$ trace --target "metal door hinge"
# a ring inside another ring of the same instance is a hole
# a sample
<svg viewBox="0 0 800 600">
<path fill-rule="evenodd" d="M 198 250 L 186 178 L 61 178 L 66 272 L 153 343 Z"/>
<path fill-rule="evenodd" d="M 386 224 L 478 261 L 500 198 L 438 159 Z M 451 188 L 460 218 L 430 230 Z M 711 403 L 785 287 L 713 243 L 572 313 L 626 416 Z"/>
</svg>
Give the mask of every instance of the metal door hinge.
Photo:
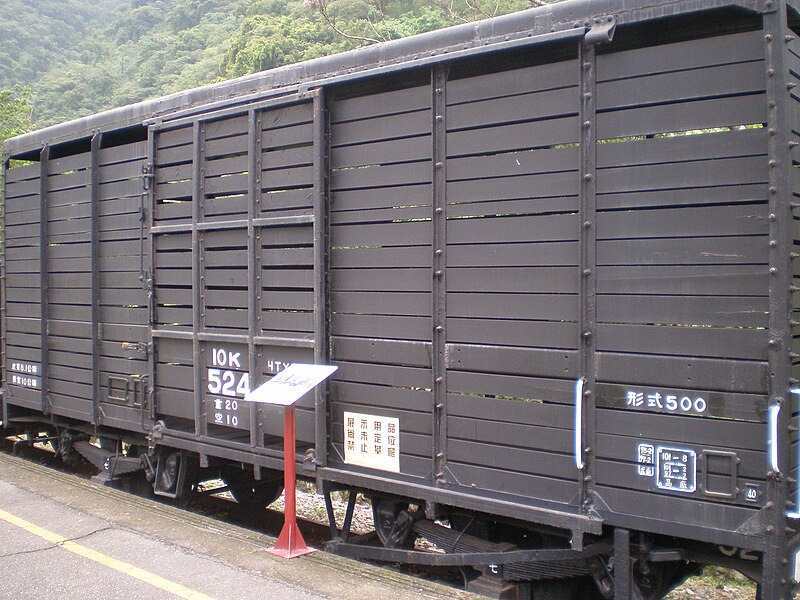
<svg viewBox="0 0 800 600">
<path fill-rule="evenodd" d="M 595 18 L 593 22 L 587 26 L 587 31 L 584 39 L 587 44 L 599 44 L 608 43 L 612 41 L 615 31 L 617 23 L 617 16 L 610 16 L 599 17 Z"/>
</svg>

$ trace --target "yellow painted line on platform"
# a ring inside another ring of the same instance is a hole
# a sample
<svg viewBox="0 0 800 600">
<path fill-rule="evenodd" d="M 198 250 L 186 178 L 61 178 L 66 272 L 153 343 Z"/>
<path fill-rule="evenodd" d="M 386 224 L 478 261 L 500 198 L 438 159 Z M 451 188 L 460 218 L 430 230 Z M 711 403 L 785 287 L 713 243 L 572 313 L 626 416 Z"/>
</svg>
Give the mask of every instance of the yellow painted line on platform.
<svg viewBox="0 0 800 600">
<path fill-rule="evenodd" d="M 7 522 L 68 551 L 93 561 L 180 597 L 189 600 L 213 600 L 213 598 L 202 593 L 130 564 L 84 546 L 5 511 L 0 510 L 0 519 Z"/>
</svg>

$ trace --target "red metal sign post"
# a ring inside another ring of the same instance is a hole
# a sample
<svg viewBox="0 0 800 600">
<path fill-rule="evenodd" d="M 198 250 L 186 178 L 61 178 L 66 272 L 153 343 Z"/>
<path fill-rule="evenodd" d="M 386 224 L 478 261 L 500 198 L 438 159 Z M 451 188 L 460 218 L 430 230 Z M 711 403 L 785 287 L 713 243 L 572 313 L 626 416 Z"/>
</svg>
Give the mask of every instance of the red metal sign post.
<svg viewBox="0 0 800 600">
<path fill-rule="evenodd" d="M 315 551 L 307 546 L 298 527 L 296 517 L 296 453 L 295 430 L 295 402 L 337 370 L 337 366 L 321 365 L 293 364 L 246 396 L 245 400 L 283 406 L 284 410 L 284 481 L 285 497 L 284 524 L 275 547 L 267 552 L 286 558 L 293 558 Z"/>
<path fill-rule="evenodd" d="M 296 517 L 296 458 L 295 425 L 295 408 L 293 404 L 284 406 L 284 485 L 285 495 L 284 524 L 275 547 L 267 551 L 287 559 L 314 552 L 314 548 L 308 548 L 298 527 Z"/>
</svg>

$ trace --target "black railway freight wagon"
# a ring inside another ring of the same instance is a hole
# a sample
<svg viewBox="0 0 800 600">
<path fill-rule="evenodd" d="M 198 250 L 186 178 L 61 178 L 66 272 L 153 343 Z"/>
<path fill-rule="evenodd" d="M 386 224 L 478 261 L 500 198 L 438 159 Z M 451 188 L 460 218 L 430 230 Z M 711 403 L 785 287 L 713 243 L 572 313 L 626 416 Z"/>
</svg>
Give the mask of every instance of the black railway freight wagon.
<svg viewBox="0 0 800 600">
<path fill-rule="evenodd" d="M 798 0 L 583 0 L 558 4 L 279 69 L 110 111 L 15 138 L 4 144 L 3 425 L 10 430 L 50 433 L 66 460 L 78 452 L 105 467 L 107 477 L 144 467 L 159 493 L 176 496 L 201 477 L 220 472 L 240 501 L 264 504 L 280 492 L 281 414 L 242 401 L 246 392 L 292 362 L 338 364 L 333 380 L 304 401 L 298 416 L 298 472 L 324 488 L 359 490 L 372 497 L 382 549 L 335 543 L 340 552 L 396 561 L 477 564 L 484 574 L 471 585 L 488 593 L 555 597 L 658 598 L 704 563 L 732 566 L 758 581 L 764 599 L 789 598 L 798 572 L 797 393 L 797 217 L 800 189 L 792 152 L 800 137 Z M 420 534 L 433 539 L 453 556 L 420 555 L 407 548 Z"/>
</svg>

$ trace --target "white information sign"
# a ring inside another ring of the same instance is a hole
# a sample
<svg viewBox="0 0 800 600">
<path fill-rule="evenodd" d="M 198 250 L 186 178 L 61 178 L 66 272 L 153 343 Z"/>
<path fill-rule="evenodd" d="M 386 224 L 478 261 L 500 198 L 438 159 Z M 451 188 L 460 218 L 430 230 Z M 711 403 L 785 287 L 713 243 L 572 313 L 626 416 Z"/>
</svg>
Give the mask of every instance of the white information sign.
<svg viewBox="0 0 800 600">
<path fill-rule="evenodd" d="M 399 419 L 351 412 L 344 412 L 344 439 L 345 463 L 353 465 L 399 473 L 400 469 L 399 456 Z"/>
<path fill-rule="evenodd" d="M 269 380 L 245 396 L 246 401 L 286 406 L 292 405 L 307 393 L 337 370 L 338 366 L 293 363 Z"/>
<path fill-rule="evenodd" d="M 678 448 L 656 447 L 656 486 L 661 489 L 687 493 L 693 493 L 696 489 L 696 454 L 693 450 Z"/>
</svg>

